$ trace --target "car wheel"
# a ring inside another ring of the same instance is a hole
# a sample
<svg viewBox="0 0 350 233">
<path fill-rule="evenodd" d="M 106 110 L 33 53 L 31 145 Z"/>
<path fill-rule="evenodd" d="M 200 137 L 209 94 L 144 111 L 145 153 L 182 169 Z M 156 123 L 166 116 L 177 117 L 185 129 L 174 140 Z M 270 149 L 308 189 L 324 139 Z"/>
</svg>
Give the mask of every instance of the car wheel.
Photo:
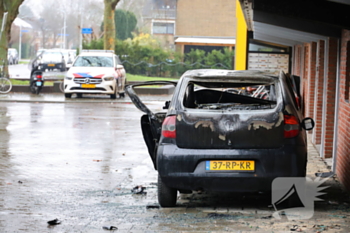
<svg viewBox="0 0 350 233">
<path fill-rule="evenodd" d="M 114 94 L 111 94 L 110 97 L 112 99 L 116 99 L 116 98 L 118 91 L 118 82 L 116 82 L 116 88 Z"/>
<path fill-rule="evenodd" d="M 177 190 L 169 187 L 164 184 L 161 179 L 160 175 L 158 173 L 158 201 L 161 207 L 172 207 L 176 206 L 177 196 Z"/>
<path fill-rule="evenodd" d="M 66 98 L 71 98 L 71 95 L 73 94 L 64 93 L 66 94 L 64 94 Z"/>
<path fill-rule="evenodd" d="M 82 98 L 83 96 L 83 94 L 81 93 L 77 93 L 77 98 Z"/>
</svg>

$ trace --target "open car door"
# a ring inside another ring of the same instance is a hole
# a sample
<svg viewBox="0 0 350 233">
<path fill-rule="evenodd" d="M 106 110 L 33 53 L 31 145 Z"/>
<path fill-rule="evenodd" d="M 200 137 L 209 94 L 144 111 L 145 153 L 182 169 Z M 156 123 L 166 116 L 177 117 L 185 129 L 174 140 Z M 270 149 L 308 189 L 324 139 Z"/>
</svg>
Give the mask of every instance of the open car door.
<svg viewBox="0 0 350 233">
<path fill-rule="evenodd" d="M 146 106 L 135 92 L 135 88 L 139 87 L 150 86 L 158 86 L 160 85 L 165 86 L 167 85 L 176 86 L 178 82 L 166 81 L 150 81 L 148 82 L 140 83 L 126 86 L 125 91 L 130 98 L 134 105 L 140 110 L 145 113 L 141 118 L 141 127 L 143 135 L 144 140 L 147 146 L 149 154 L 152 160 L 153 164 L 156 170 L 156 155 L 158 144 L 160 137 L 162 124 L 166 114 L 166 110 L 162 112 L 154 113 Z M 162 109 L 168 109 L 169 101 L 167 101 Z"/>
</svg>

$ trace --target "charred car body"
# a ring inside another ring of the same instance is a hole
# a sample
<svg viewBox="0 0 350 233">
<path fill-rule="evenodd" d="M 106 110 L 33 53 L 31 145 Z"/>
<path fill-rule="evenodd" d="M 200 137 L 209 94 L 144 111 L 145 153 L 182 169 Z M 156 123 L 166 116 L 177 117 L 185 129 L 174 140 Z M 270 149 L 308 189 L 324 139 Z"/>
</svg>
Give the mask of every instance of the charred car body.
<svg viewBox="0 0 350 233">
<path fill-rule="evenodd" d="M 313 129 L 314 121 L 310 118 L 303 119 L 300 106 L 300 97 L 297 77 L 289 76 L 281 72 L 278 76 L 256 71 L 202 70 L 192 70 L 185 73 L 176 85 L 172 100 L 166 103 L 167 112 L 153 113 L 147 108 L 136 94 L 134 90 L 135 85 L 126 87 L 126 91 L 136 106 L 146 114 L 142 116 L 141 121 L 142 132 L 155 168 L 158 172 L 158 200 L 161 206 L 166 207 L 176 206 L 177 191 L 186 192 L 193 190 L 198 190 L 222 192 L 271 192 L 271 182 L 277 177 L 302 177 L 306 176 L 307 154 L 307 146 L 305 130 Z"/>
</svg>

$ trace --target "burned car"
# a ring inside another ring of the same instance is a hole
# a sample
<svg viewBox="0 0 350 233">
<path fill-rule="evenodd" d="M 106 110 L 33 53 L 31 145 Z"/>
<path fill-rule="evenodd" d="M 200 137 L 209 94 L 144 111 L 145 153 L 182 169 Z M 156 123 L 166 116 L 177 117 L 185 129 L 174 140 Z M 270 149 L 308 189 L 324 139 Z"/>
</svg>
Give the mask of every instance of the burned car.
<svg viewBox="0 0 350 233">
<path fill-rule="evenodd" d="M 144 139 L 155 168 L 158 172 L 158 202 L 163 207 L 171 207 L 176 205 L 177 192 L 186 193 L 193 191 L 238 192 L 247 193 L 271 193 L 271 185 L 273 180 L 278 177 L 302 177 L 306 176 L 307 156 L 307 140 L 305 130 L 311 130 L 314 126 L 314 121 L 310 118 L 303 118 L 300 104 L 299 83 L 297 78 L 282 72 L 276 76 L 267 73 L 256 71 L 210 70 L 192 70 L 185 72 L 177 83 L 169 82 L 153 82 L 127 86 L 126 91 L 135 105 L 146 114 L 141 117 L 141 126 Z M 166 111 L 155 113 L 148 109 L 136 94 L 135 87 L 149 84 L 154 85 L 169 84 L 176 85 L 172 99 L 164 105 Z"/>
</svg>

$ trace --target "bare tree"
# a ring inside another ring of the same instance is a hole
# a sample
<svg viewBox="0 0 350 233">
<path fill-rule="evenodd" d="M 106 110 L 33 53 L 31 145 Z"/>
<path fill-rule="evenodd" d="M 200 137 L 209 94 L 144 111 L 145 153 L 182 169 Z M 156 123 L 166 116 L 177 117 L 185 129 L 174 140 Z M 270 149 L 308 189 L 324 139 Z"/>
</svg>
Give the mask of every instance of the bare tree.
<svg viewBox="0 0 350 233">
<path fill-rule="evenodd" d="M 104 12 L 104 49 L 109 50 L 114 50 L 115 46 L 115 36 L 116 26 L 114 21 L 114 17 L 115 9 L 116 6 L 120 0 L 104 0 L 104 7 L 105 5 Z"/>
<path fill-rule="evenodd" d="M 7 19 L 4 25 L 4 30 L 1 34 L 0 47 L 0 60 L 2 60 L 5 62 L 4 71 L 5 76 L 8 77 L 7 57 L 8 45 L 8 44 L 10 40 L 10 35 L 11 27 L 12 23 L 18 14 L 18 10 L 20 5 L 21 5 L 24 0 L 1 0 L 0 3 L 0 27 L 3 23 L 3 16 L 5 12 L 9 12 L 7 14 Z"/>
</svg>

